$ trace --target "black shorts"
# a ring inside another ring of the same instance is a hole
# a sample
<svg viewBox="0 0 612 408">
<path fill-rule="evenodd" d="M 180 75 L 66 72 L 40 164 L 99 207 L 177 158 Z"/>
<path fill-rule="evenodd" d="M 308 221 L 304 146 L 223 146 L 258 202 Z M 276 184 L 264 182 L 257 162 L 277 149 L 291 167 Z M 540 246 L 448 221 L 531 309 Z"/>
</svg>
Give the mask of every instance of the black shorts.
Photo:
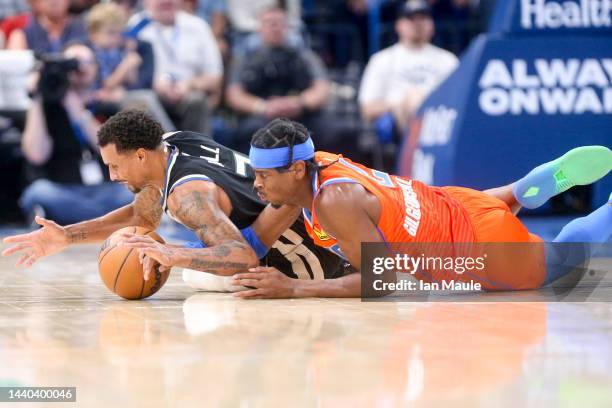
<svg viewBox="0 0 612 408">
<path fill-rule="evenodd" d="M 286 275 L 292 278 L 305 279 L 327 279 L 340 277 L 345 274 L 345 270 L 348 266 L 347 262 L 332 252 L 322 247 L 316 245 L 307 233 L 302 216 L 300 216 L 298 220 L 276 241 L 268 253 L 262 260 L 262 265 L 274 267 Z"/>
</svg>

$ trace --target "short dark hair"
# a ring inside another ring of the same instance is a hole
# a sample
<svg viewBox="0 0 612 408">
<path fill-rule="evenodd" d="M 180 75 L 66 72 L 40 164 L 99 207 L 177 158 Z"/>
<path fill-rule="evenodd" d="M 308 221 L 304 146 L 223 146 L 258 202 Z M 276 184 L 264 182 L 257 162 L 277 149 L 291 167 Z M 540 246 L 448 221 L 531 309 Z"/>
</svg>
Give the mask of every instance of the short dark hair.
<svg viewBox="0 0 612 408">
<path fill-rule="evenodd" d="M 277 171 L 281 172 L 288 169 L 293 164 L 293 145 L 304 143 L 310 136 L 308 129 L 300 123 L 286 118 L 279 118 L 273 120 L 254 134 L 251 140 L 251 145 L 258 148 L 269 149 L 283 147 L 289 147 L 290 151 L 287 165 L 276 168 Z M 310 172 L 321 169 L 312 159 L 304 160 Z"/>
<path fill-rule="evenodd" d="M 115 114 L 102 125 L 98 133 L 98 143 L 101 148 L 109 144 L 115 144 L 117 151 L 120 152 L 130 151 L 142 148 L 149 150 L 154 150 L 160 145 L 164 132 L 162 126 L 145 111 L 137 109 L 128 109 Z"/>
</svg>

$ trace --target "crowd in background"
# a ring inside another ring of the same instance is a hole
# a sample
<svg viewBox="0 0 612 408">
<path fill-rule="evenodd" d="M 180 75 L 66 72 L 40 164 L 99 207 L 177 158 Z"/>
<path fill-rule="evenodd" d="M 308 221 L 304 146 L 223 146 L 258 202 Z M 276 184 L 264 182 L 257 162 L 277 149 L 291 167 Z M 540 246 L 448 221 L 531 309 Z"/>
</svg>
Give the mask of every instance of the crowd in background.
<svg viewBox="0 0 612 408">
<path fill-rule="evenodd" d="M 167 130 L 188 130 L 206 133 L 235 150 L 247 153 L 252 133 L 272 118 L 287 117 L 300 121 L 310 129 L 318 149 L 339 152 L 370 165 L 389 169 L 393 164 L 393 152 L 405 136 L 411 119 L 423 100 L 458 64 L 457 55 L 464 50 L 471 38 L 481 30 L 485 3 L 468 0 L 284 0 L 0 0 L 0 50 L 33 50 L 40 61 L 29 76 L 27 88 L 32 100 L 26 112 L 0 111 L 0 161 L 17 174 L 12 185 L 2 189 L 0 217 L 15 219 L 8 202 L 18 203 L 22 219 L 29 220 L 35 215 L 45 215 L 63 224 L 98 216 L 131 200 L 131 195 L 122 185 L 111 183 L 97 152 L 96 133 L 101 123 L 120 109 L 136 107 L 148 110 Z M 8 128 L 19 132 L 19 139 L 6 137 Z M 59 59 L 57 55 L 78 61 L 75 67 Z M 66 84 L 58 79 L 64 73 Z"/>
</svg>

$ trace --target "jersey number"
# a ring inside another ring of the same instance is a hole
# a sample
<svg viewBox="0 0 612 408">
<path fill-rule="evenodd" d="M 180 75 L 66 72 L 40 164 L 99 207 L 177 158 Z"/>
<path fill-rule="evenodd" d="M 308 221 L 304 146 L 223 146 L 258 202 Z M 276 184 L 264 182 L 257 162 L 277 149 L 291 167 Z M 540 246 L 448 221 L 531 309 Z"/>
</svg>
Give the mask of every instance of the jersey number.
<svg viewBox="0 0 612 408">
<path fill-rule="evenodd" d="M 248 157 L 239 153 L 232 151 L 234 158 L 235 167 L 234 171 L 238 174 L 244 177 L 247 177 L 247 165 L 250 165 L 250 161 Z M 200 156 L 201 158 L 206 160 L 210 163 L 223 167 L 225 167 L 220 161 L 220 148 L 212 148 L 202 145 L 200 145 L 203 150 L 209 154 L 212 154 L 212 156 Z"/>
<path fill-rule="evenodd" d="M 339 159 L 339 163 L 345 166 L 350 168 L 360 174 L 368 178 L 385 187 L 394 187 L 394 184 L 390 177 L 388 173 L 376 170 L 371 170 L 371 174 L 360 168 L 356 166 L 341 158 Z"/>
</svg>

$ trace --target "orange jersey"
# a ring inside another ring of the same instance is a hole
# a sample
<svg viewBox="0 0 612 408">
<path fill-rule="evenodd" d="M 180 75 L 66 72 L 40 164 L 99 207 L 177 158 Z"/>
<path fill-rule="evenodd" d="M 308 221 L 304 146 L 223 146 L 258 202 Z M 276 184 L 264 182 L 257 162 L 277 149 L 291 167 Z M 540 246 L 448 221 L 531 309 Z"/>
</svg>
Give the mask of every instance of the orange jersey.
<svg viewBox="0 0 612 408">
<path fill-rule="evenodd" d="M 415 180 L 395 176 L 360 165 L 338 155 L 318 151 L 315 155 L 315 162 L 324 167 L 313 179 L 313 192 L 314 198 L 327 186 L 337 183 L 357 183 L 376 196 L 381 204 L 381 212 L 377 227 L 379 233 L 385 242 L 390 243 L 511 243 L 541 243 L 542 239 L 530 233 L 503 201 L 480 191 L 457 187 L 431 187 Z M 496 256 L 496 262 L 490 262 L 486 272 L 477 276 L 450 274 L 432 269 L 432 276 L 427 276 L 417 272 L 416 277 L 427 281 L 454 278 L 465 282 L 474 278 L 482 283 L 484 289 L 526 289 L 537 288 L 542 284 L 545 274 L 543 246 L 530 245 L 517 257 L 512 258 Z M 344 257 L 335 238 L 323 230 L 317 218 L 313 200 L 311 211 L 303 210 L 307 232 L 317 245 L 324 247 Z M 508 250 L 501 253 L 512 254 L 509 247 L 501 247 Z"/>
<path fill-rule="evenodd" d="M 382 238 L 386 242 L 473 242 L 475 238 L 473 229 L 469 216 L 463 207 L 442 188 L 428 186 L 420 182 L 371 169 L 338 155 L 324 152 L 316 152 L 315 161 L 322 166 L 331 165 L 321 170 L 313 179 L 313 193 L 315 198 L 325 186 L 337 183 L 357 183 L 376 196 L 381 204 L 381 215 L 377 226 Z M 335 238 L 324 231 L 318 221 L 313 201 L 311 211 L 303 210 L 307 231 L 317 245 L 322 246 L 341 254 Z"/>
</svg>

